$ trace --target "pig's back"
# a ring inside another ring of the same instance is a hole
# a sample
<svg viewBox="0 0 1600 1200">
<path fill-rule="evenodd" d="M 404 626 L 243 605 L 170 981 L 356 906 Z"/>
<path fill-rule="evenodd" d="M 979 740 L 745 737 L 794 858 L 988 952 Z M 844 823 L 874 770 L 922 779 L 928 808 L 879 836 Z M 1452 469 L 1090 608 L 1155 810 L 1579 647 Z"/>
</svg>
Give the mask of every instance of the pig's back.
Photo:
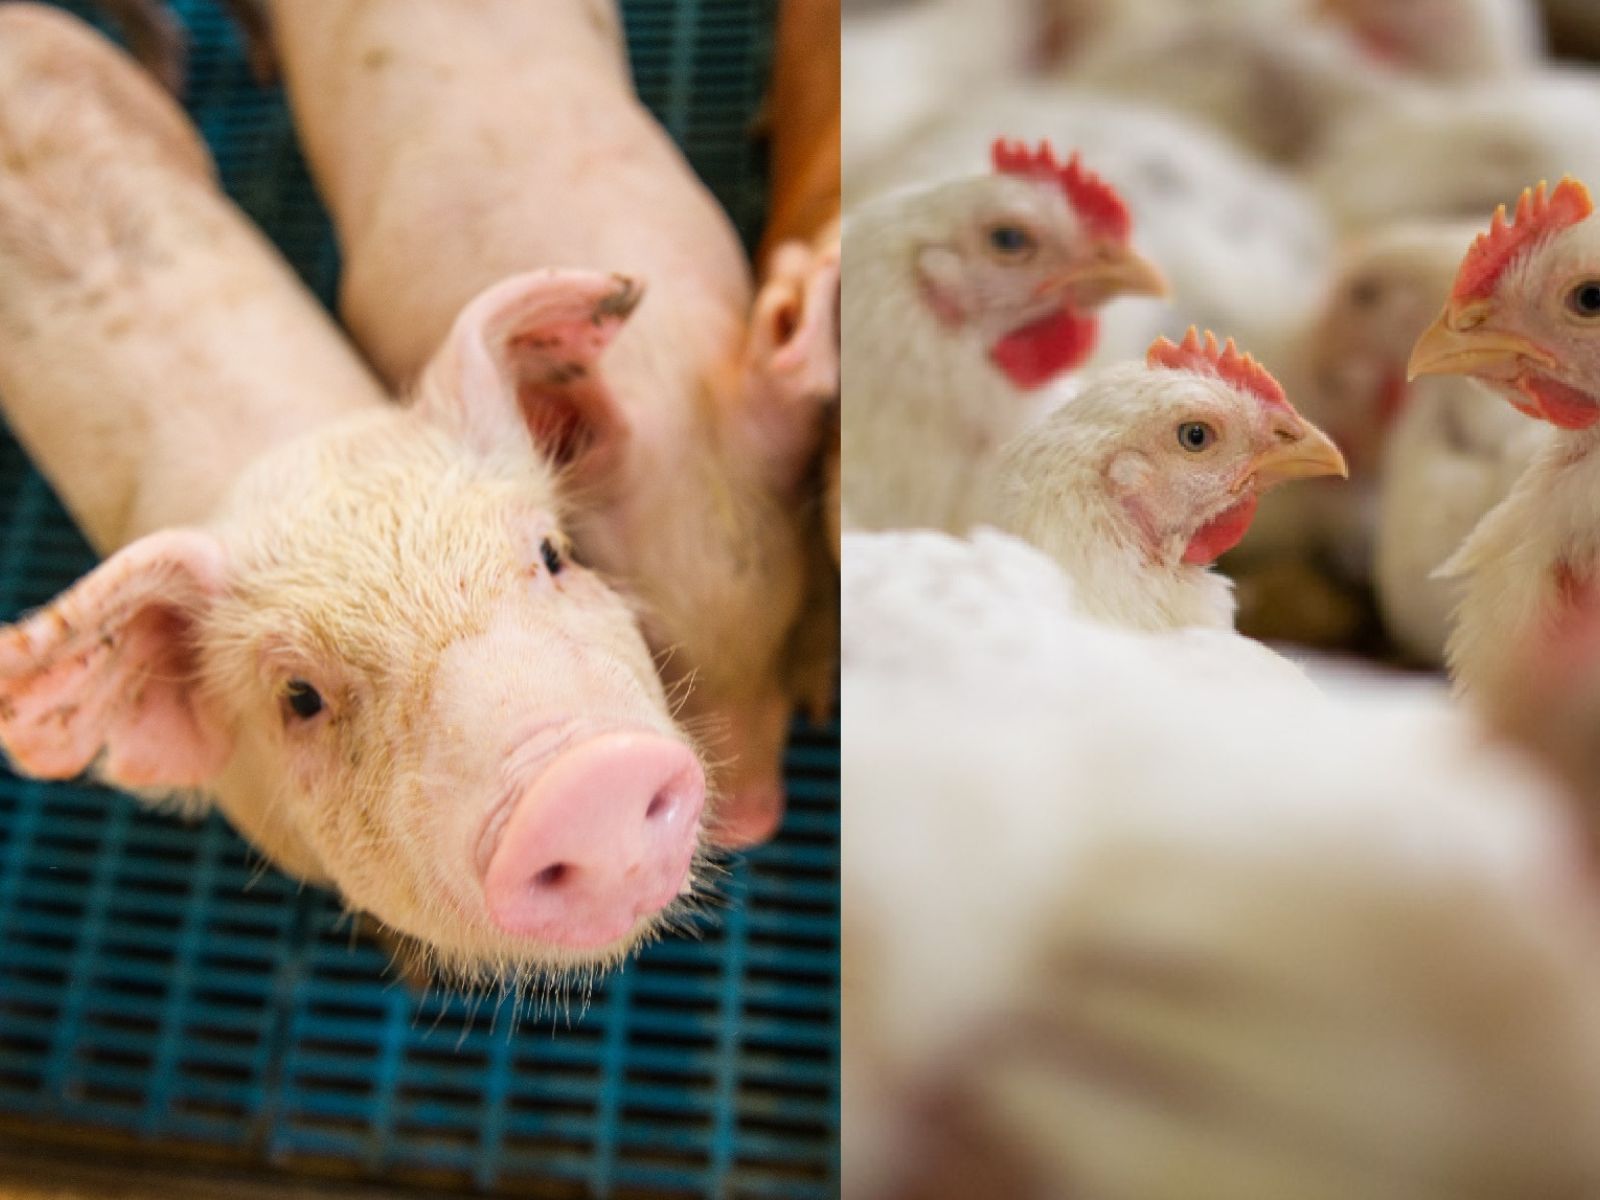
<svg viewBox="0 0 1600 1200">
<path fill-rule="evenodd" d="M 98 550 L 105 552 L 152 528 L 203 521 L 242 467 L 261 451 L 333 415 L 381 402 L 381 392 L 310 294 L 217 188 L 210 159 L 186 118 L 137 66 L 76 20 L 42 5 L 0 5 L 0 402 L 6 418 Z"/>
<path fill-rule="evenodd" d="M 274 8 L 296 120 L 315 175 L 338 228 L 347 269 L 340 291 L 344 318 L 380 373 L 394 386 L 409 384 L 466 303 L 486 287 L 524 269 L 570 267 L 615 271 L 645 281 L 646 299 L 607 356 L 607 375 L 641 373 L 663 360 L 704 368 L 731 360 L 739 353 L 752 290 L 743 254 L 728 218 L 633 93 L 614 7 L 608 3 L 533 5 L 502 0 L 459 8 L 417 0 L 380 0 L 357 6 L 327 4 L 319 0 L 276 0 Z"/>
</svg>

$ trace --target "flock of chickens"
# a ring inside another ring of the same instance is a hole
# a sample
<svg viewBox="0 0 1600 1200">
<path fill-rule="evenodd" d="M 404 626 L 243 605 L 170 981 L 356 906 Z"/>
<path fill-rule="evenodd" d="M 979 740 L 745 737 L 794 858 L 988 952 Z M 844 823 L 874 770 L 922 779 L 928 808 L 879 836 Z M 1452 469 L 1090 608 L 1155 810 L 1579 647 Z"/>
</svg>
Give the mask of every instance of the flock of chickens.
<svg viewBox="0 0 1600 1200">
<path fill-rule="evenodd" d="M 842 347 L 846 1194 L 895 1197 L 1066 1196 L 1107 1200 L 1600 1196 L 1600 587 L 1600 222 L 1582 180 L 1600 184 L 1600 73 L 1548 60 L 1532 0 L 845 0 Z M 1235 626 L 1377 652 L 1427 673 L 1267 646 Z M 1362 629 L 1362 597 L 1372 597 L 1382 632 Z"/>
</svg>

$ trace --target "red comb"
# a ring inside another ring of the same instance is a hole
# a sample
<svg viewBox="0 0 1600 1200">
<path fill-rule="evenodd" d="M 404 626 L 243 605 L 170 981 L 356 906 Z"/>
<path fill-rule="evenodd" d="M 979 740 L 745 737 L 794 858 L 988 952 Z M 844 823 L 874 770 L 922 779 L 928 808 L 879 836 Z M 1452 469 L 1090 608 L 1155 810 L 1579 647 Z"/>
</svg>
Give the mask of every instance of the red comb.
<svg viewBox="0 0 1600 1200">
<path fill-rule="evenodd" d="M 1501 276 L 1521 252 L 1539 238 L 1568 227 L 1589 216 L 1593 207 L 1586 187 L 1569 177 L 1564 177 L 1551 194 L 1546 194 L 1546 184 L 1542 181 L 1536 189 L 1523 189 L 1512 222 L 1507 225 L 1505 205 L 1497 207 L 1488 232 L 1479 235 L 1463 259 L 1451 295 L 1452 302 L 1466 302 L 1489 297 Z"/>
<path fill-rule="evenodd" d="M 1191 324 L 1182 343 L 1177 345 L 1165 337 L 1157 337 L 1147 350 L 1146 363 L 1148 367 L 1187 370 L 1213 375 L 1235 387 L 1254 395 L 1268 405 L 1293 411 L 1281 386 L 1268 370 L 1248 353 L 1240 353 L 1231 337 L 1221 348 L 1214 334 L 1207 330 L 1203 345 L 1197 328 Z"/>
<path fill-rule="evenodd" d="M 1082 166 L 1080 157 L 1075 151 L 1064 167 L 1058 163 L 1048 140 L 1041 141 L 1037 150 L 1031 152 L 1023 141 L 1009 142 L 1003 138 L 996 138 L 991 150 L 993 167 L 999 173 L 1039 178 L 1051 178 L 1061 187 L 1069 202 L 1092 233 L 1099 237 L 1126 242 L 1131 232 L 1131 218 L 1124 202 L 1115 189 Z"/>
</svg>

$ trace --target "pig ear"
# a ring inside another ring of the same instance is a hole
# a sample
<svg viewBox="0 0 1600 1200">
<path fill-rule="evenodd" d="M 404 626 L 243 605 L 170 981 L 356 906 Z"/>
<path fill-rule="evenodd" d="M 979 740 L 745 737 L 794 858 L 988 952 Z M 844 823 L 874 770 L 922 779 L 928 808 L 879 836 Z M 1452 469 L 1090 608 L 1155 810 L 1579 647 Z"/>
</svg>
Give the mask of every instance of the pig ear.
<svg viewBox="0 0 1600 1200">
<path fill-rule="evenodd" d="M 592 474 L 616 464 L 628 433 L 627 422 L 599 370 L 599 356 L 642 297 L 642 288 L 627 277 L 584 271 L 550 270 L 517 275 L 492 287 L 473 300 L 460 314 L 448 339 L 425 371 L 417 405 L 485 452 L 527 438 L 555 464 Z"/>
<path fill-rule="evenodd" d="M 838 318 L 840 267 L 837 240 L 818 252 L 796 241 L 782 245 L 772 254 L 769 275 L 756 298 L 745 355 L 746 404 L 743 432 L 760 461 L 768 464 L 780 484 L 793 484 L 801 478 L 813 457 L 823 430 L 823 414 L 840 394 L 840 359 Z"/>
<path fill-rule="evenodd" d="M 0 743 L 19 772 L 41 778 L 68 779 L 90 768 L 107 783 L 130 789 L 177 790 L 204 785 L 219 773 L 232 751 L 231 738 L 199 685 L 195 641 L 196 623 L 223 588 L 224 554 L 216 538 L 198 531 L 174 530 L 150 535 L 124 548 L 43 609 L 0 631 Z"/>
</svg>

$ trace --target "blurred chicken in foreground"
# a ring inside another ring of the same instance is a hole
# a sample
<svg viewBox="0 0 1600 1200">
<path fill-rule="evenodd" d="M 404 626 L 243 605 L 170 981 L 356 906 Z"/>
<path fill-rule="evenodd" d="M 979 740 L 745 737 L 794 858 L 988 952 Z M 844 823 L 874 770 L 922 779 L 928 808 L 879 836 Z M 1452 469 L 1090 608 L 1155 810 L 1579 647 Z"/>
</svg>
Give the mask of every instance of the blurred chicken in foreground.
<svg viewBox="0 0 1600 1200">
<path fill-rule="evenodd" d="M 1097 340 L 1097 309 L 1122 294 L 1159 294 L 1165 285 L 1158 271 L 1131 247 L 1132 221 L 1119 195 L 1073 157 L 1060 165 L 1046 141 L 1037 150 L 1000 140 L 993 147 L 993 173 L 885 199 L 854 212 L 846 223 L 842 251 L 849 264 L 842 300 L 843 374 L 850 397 L 842 412 L 845 522 L 872 528 L 925 526 L 960 531 L 968 526 L 984 491 L 997 449 L 1038 409 L 1042 389 L 1085 362 Z"/>
<path fill-rule="evenodd" d="M 1323 697 L 1274 672 L 1241 669 L 1251 642 L 1211 631 L 1136 635 L 1073 617 L 1071 587 L 1042 556 L 1002 536 L 848 535 L 845 544 L 845 726 L 844 1195 L 854 1197 L 1096 1196 L 1097 1200 L 1502 1200 L 1590 1195 L 1600 1176 L 1600 916 L 1582 830 L 1558 784 L 1468 716 L 1414 690 L 1368 684 L 1362 696 Z M 1542 728 L 1573 718 L 1561 691 L 1545 695 Z"/>
<path fill-rule="evenodd" d="M 1083 613 L 1143 630 L 1201 626 L 1232 629 L 1234 606 L 1230 581 L 1208 567 L 1245 537 L 1262 493 L 1285 480 L 1346 474 L 1344 459 L 1332 440 L 1297 414 L 1274 377 L 1249 355 L 1191 327 L 1181 345 L 1160 337 L 1150 346 L 1144 363 L 1108 367 L 1086 380 L 1073 398 L 1007 446 L 997 469 L 992 521 L 1049 553 L 1072 577 Z"/>
</svg>

